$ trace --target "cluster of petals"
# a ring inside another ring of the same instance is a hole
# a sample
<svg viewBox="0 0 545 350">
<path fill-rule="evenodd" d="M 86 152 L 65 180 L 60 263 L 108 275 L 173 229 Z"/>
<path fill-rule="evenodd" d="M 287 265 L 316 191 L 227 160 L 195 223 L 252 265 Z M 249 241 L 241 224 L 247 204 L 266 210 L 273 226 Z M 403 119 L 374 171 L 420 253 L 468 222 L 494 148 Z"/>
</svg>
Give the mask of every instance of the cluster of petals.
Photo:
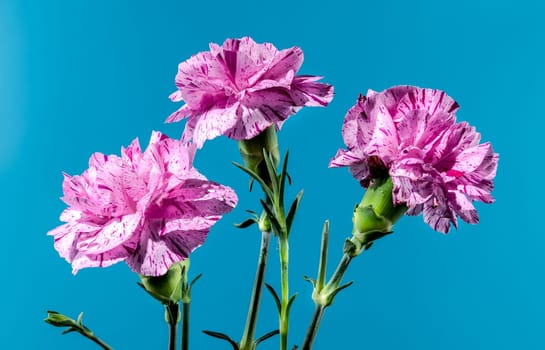
<svg viewBox="0 0 545 350">
<path fill-rule="evenodd" d="M 353 176 L 366 188 L 375 177 L 390 176 L 394 184 L 393 195 L 394 204 L 407 204 L 409 216 L 423 213 L 424 221 L 436 231 L 447 233 L 452 223 L 457 228 L 457 216 L 469 223 L 478 223 L 478 215 L 472 201 L 493 202 L 491 194 L 499 156 L 494 153 L 490 143 L 480 143 L 480 134 L 466 122 L 456 122 L 455 113 L 459 105 L 443 91 L 407 86 L 397 86 L 378 93 L 370 90 L 366 96 L 360 96 L 357 102 L 348 112 L 344 121 L 342 131 L 347 150 L 340 150 L 330 163 L 330 167 L 348 166 Z"/>
<path fill-rule="evenodd" d="M 203 243 L 211 227 L 223 214 L 228 212 L 236 205 L 237 197 L 231 188 L 206 180 L 192 165 L 196 147 L 171 139 L 158 132 L 153 132 L 148 148 L 143 153 L 136 139 L 127 148 L 121 150 L 121 157 L 96 153 L 90 157 L 89 167 L 82 175 L 70 176 L 65 174 L 63 183 L 64 201 L 69 207 L 62 213 L 60 219 L 66 223 L 52 230 L 48 234 L 54 236 L 54 246 L 61 256 L 71 263 L 74 273 L 85 267 L 104 267 L 124 260 L 132 270 L 142 275 L 156 276 L 165 274 L 171 265 L 185 259 L 192 251 Z"/>
<path fill-rule="evenodd" d="M 175 122 L 188 117 L 182 140 L 192 140 L 200 149 L 205 141 L 223 135 L 236 140 L 253 138 L 273 124 L 278 130 L 284 121 L 304 106 L 325 106 L 333 99 L 333 86 L 317 82 L 321 77 L 306 75 L 295 75 L 303 63 L 303 52 L 298 46 L 279 51 L 270 43 L 258 44 L 248 37 L 238 39 L 228 39 L 220 46 L 211 42 L 210 51 L 198 53 L 180 64 L 175 80 L 178 90 L 170 95 L 172 101 L 184 101 L 185 105 L 167 118 L 167 122 Z"/>
</svg>

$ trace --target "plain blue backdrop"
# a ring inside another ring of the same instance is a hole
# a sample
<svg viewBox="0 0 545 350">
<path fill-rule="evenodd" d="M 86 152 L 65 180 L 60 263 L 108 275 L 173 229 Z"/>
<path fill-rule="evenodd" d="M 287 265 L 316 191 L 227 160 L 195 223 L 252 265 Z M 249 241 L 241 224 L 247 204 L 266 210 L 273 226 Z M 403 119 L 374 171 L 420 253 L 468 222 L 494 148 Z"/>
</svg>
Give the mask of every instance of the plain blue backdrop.
<svg viewBox="0 0 545 350">
<path fill-rule="evenodd" d="M 477 126 L 485 141 L 491 141 L 500 158 L 493 205 L 476 204 L 482 220 L 477 226 L 463 224 L 446 236 L 431 230 L 420 217 L 404 217 L 396 226 L 396 231 L 353 262 L 345 278 L 356 283 L 341 294 L 326 314 L 314 349 L 333 349 L 545 349 L 545 240 L 541 209 L 542 201 L 545 80 L 545 8 L 538 0 L 378 1 L 155 1 L 8 1 L 0 1 L 0 213 L 2 221 L 0 349 L 97 349 L 94 344 L 73 333 L 62 337 L 59 330 L 43 323 L 48 308 L 74 316 L 85 310 L 85 323 L 116 349 L 166 349 L 167 331 L 162 308 L 136 285 L 137 277 L 122 262 L 106 269 L 87 269 L 73 276 L 69 265 L 57 255 L 47 231 L 60 224 L 62 171 L 77 175 L 85 170 L 92 152 L 117 153 L 137 136 L 145 146 L 153 129 L 179 138 L 184 124 L 165 125 L 162 121 L 180 105 L 169 101 L 178 62 L 229 37 L 251 36 L 258 42 L 271 42 L 279 48 L 301 46 L 306 58 L 300 73 L 320 75 L 335 87 L 336 95 L 329 108 L 306 108 L 287 122 L 279 135 L 282 150 L 290 149 L 291 196 L 304 187 L 305 195 L 291 235 L 290 289 L 299 293 L 292 310 L 290 344 L 300 344 L 312 311 L 311 288 L 301 277 L 316 274 L 321 227 L 325 219 L 332 221 L 330 271 L 341 255 L 343 240 L 351 231 L 351 211 L 364 193 L 346 169 L 327 169 L 328 161 L 343 144 L 340 131 L 344 115 L 359 94 L 403 83 L 446 90 L 462 106 L 457 118 Z M 258 193 L 247 193 L 248 178 L 230 164 L 239 160 L 236 143 L 224 137 L 208 142 L 196 158 L 196 167 L 210 179 L 232 186 L 240 196 L 239 206 L 214 227 L 206 243 L 193 254 L 191 275 L 205 274 L 193 290 L 191 349 L 229 349 L 228 345 L 203 335 L 202 329 L 221 331 L 241 339 L 260 238 L 256 229 L 236 230 L 231 224 L 246 219 L 245 209 L 259 210 Z M 258 334 L 277 328 L 273 299 L 265 293 Z M 277 245 L 273 242 L 266 281 L 278 287 Z M 259 347 L 264 350 L 277 348 L 277 337 Z"/>
</svg>

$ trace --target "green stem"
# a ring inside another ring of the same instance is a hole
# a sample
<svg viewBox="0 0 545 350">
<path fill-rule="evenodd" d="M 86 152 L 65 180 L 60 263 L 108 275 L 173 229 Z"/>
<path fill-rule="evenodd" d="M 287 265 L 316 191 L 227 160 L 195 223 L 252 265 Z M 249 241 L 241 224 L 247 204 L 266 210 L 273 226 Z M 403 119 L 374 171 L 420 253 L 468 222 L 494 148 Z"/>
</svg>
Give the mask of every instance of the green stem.
<svg viewBox="0 0 545 350">
<path fill-rule="evenodd" d="M 288 272 L 289 252 L 288 237 L 279 237 L 281 277 L 281 307 L 279 320 L 280 340 L 280 350 L 287 350 L 287 346 L 289 322 L 289 287 Z"/>
<path fill-rule="evenodd" d="M 181 350 L 188 350 L 189 348 L 189 332 L 190 310 L 190 302 L 182 302 L 182 325 L 181 346 Z"/>
<path fill-rule="evenodd" d="M 114 350 L 111 347 L 99 338 L 95 336 L 93 332 L 89 331 L 90 332 L 85 332 L 83 335 L 97 344 L 101 347 L 106 350 Z"/>
<path fill-rule="evenodd" d="M 166 310 L 167 321 L 169 326 L 169 350 L 176 350 L 177 327 L 178 319 L 179 308 L 179 304 L 175 303 L 171 303 L 165 306 Z"/>
<path fill-rule="evenodd" d="M 243 336 L 240 345 L 240 350 L 254 350 L 254 340 L 256 324 L 264 281 L 265 272 L 267 263 L 271 232 L 267 231 L 262 231 L 260 251 L 258 261 L 252 294 Z"/>
<path fill-rule="evenodd" d="M 314 312 L 302 346 L 301 350 L 310 350 L 312 346 L 320 324 L 322 318 L 325 312 L 326 306 L 316 304 Z"/>
<path fill-rule="evenodd" d="M 316 336 L 322 318 L 324 314 L 326 309 L 330 305 L 322 305 L 316 304 L 316 308 L 313 315 L 302 346 L 302 350 L 310 350 Z M 348 267 L 353 258 L 350 254 L 344 253 L 334 273 L 327 284 L 324 288 L 324 290 L 329 291 L 333 291 L 337 289 Z"/>
<path fill-rule="evenodd" d="M 344 253 L 334 273 L 325 288 L 332 289 L 337 288 L 339 285 L 349 265 L 353 258 L 354 257 L 346 253 Z"/>
</svg>

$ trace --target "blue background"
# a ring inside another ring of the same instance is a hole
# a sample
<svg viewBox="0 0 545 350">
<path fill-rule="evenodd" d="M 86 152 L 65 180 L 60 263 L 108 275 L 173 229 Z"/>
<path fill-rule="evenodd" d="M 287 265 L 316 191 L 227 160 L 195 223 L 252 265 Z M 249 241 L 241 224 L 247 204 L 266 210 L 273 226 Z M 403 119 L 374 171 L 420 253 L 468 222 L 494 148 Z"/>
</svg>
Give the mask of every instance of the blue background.
<svg viewBox="0 0 545 350">
<path fill-rule="evenodd" d="M 212 2 L 164 1 L 0 1 L 0 210 L 2 222 L 0 349 L 96 349 L 95 345 L 75 334 L 65 335 L 42 321 L 48 308 L 73 316 L 84 310 L 86 324 L 116 349 L 165 349 L 168 343 L 162 307 L 136 286 L 137 277 L 122 263 L 103 269 L 87 269 L 73 276 L 69 264 L 59 258 L 46 232 L 60 224 L 62 171 L 78 175 L 86 169 L 88 158 L 95 150 L 112 155 L 137 136 L 145 146 L 153 129 L 178 137 L 184 124 L 164 125 L 163 120 L 182 104 L 171 103 L 167 97 L 175 88 L 173 81 L 179 62 L 227 38 L 249 35 L 259 42 L 273 42 L 279 49 L 297 45 L 305 51 L 305 62 L 300 73 L 321 75 L 335 87 L 336 97 L 327 109 L 306 108 L 288 121 L 280 134 L 281 150 L 290 149 L 292 184 L 291 197 L 302 187 L 306 193 L 291 236 L 290 288 L 300 293 L 292 310 L 290 344 L 300 344 L 313 308 L 310 285 L 302 280 L 303 275 L 315 276 L 322 221 L 332 221 L 330 271 L 341 255 L 343 240 L 351 231 L 351 211 L 364 193 L 346 169 L 327 169 L 328 161 L 343 144 L 340 131 L 344 115 L 359 94 L 402 83 L 444 89 L 462 105 L 457 118 L 473 123 L 501 156 L 492 205 L 477 204 L 482 223 L 474 226 L 462 224 L 447 236 L 432 231 L 419 217 L 404 217 L 396 226 L 396 233 L 382 240 L 352 264 L 345 279 L 357 282 L 340 295 L 326 314 L 314 349 L 349 348 L 380 349 L 545 349 L 545 238 L 541 222 L 543 164 L 542 145 L 545 68 L 545 9 L 540 1 L 330 1 Z M 205 245 L 193 253 L 191 275 L 205 274 L 193 290 L 191 349 L 229 349 L 228 345 L 201 334 L 202 328 L 226 332 L 238 340 L 242 333 L 259 242 L 257 229 L 237 230 L 231 224 L 246 219 L 245 209 L 258 209 L 258 192 L 247 193 L 247 178 L 230 164 L 239 158 L 235 142 L 223 137 L 207 143 L 196 159 L 196 167 L 210 179 L 232 186 L 240 196 L 239 206 L 214 227 Z M 258 334 L 277 328 L 272 298 L 265 293 Z M 272 244 L 267 281 L 278 287 L 277 243 Z M 262 349 L 277 349 L 277 337 L 263 344 Z"/>
</svg>

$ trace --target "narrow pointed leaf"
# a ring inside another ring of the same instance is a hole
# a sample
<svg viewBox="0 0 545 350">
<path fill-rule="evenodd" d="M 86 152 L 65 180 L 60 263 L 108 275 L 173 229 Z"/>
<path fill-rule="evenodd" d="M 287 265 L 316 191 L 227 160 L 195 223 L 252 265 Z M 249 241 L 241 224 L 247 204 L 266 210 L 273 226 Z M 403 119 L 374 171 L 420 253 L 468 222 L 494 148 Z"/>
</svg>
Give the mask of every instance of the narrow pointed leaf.
<svg viewBox="0 0 545 350">
<path fill-rule="evenodd" d="M 269 220 L 274 232 L 278 235 L 282 234 L 281 233 L 281 230 L 280 225 L 277 220 L 273 210 L 267 203 L 260 199 L 260 202 L 268 216 Z"/>
<path fill-rule="evenodd" d="M 306 281 L 310 282 L 312 284 L 315 289 L 316 287 L 316 280 L 313 279 L 307 276 L 303 276 L 303 279 Z"/>
<path fill-rule="evenodd" d="M 287 314 L 289 315 L 290 310 L 293 303 L 297 296 L 297 293 L 296 293 L 294 294 L 290 297 L 290 298 L 288 302 L 287 309 Z"/>
<path fill-rule="evenodd" d="M 352 285 L 353 283 L 353 281 L 351 281 L 339 287 L 332 292 L 332 298 L 334 298 L 339 292 L 348 287 Z"/>
<path fill-rule="evenodd" d="M 71 328 L 66 329 L 61 332 L 61 335 L 64 335 L 69 333 L 79 331 L 75 328 L 73 327 L 69 327 Z"/>
<path fill-rule="evenodd" d="M 292 204 L 289 210 L 286 220 L 287 227 L 288 233 L 290 232 L 293 221 L 300 202 L 302 198 L 304 191 L 305 190 L 301 190 L 297 195 Z"/>
<path fill-rule="evenodd" d="M 82 324 L 83 314 L 85 313 L 81 312 L 80 313 L 77 318 L 77 324 L 81 326 Z"/>
<path fill-rule="evenodd" d="M 279 334 L 279 330 L 275 330 L 270 332 L 269 332 L 255 340 L 255 342 L 254 343 L 257 348 L 257 345 L 265 340 L 269 339 L 270 338 L 275 335 Z"/>
<path fill-rule="evenodd" d="M 329 222 L 330 221 L 326 220 L 323 227 L 321 245 L 320 258 L 318 270 L 318 274 L 317 278 L 316 285 L 318 292 L 322 290 L 324 286 L 326 277 L 327 259 L 328 250 L 329 228 Z"/>
<path fill-rule="evenodd" d="M 241 229 L 247 228 L 258 222 L 253 218 L 251 218 L 239 223 L 235 223 L 234 226 Z"/>
<path fill-rule="evenodd" d="M 190 282 L 189 287 L 190 285 L 190 291 L 191 289 L 196 282 L 203 276 L 202 272 L 201 274 L 199 274 Z"/>
<path fill-rule="evenodd" d="M 248 174 L 253 178 L 260 183 L 264 192 L 269 198 L 273 199 L 273 193 L 271 189 L 257 173 L 250 169 L 242 165 L 235 162 L 233 162 L 233 166 L 234 165 Z"/>
<path fill-rule="evenodd" d="M 266 288 L 268 289 L 271 294 L 272 295 L 277 307 L 279 314 L 281 310 L 281 302 L 278 295 L 274 289 L 270 284 L 266 283 L 265 284 Z"/>
<path fill-rule="evenodd" d="M 289 153 L 290 152 L 286 151 L 283 164 L 282 167 L 279 180 L 279 202 L 282 206 L 283 205 L 284 199 L 285 183 L 287 172 L 287 168 Z"/>
<path fill-rule="evenodd" d="M 232 345 L 234 350 L 239 350 L 239 347 L 237 343 L 227 335 L 219 332 L 216 332 L 207 330 L 203 330 L 202 332 L 212 337 L 213 337 L 224 340 L 228 342 Z"/>
<path fill-rule="evenodd" d="M 264 148 L 263 151 L 264 159 L 266 166 L 267 170 L 271 181 L 272 191 L 274 194 L 278 194 L 278 189 L 279 189 L 277 176 L 275 166 L 269 152 L 267 152 Z"/>
</svg>

